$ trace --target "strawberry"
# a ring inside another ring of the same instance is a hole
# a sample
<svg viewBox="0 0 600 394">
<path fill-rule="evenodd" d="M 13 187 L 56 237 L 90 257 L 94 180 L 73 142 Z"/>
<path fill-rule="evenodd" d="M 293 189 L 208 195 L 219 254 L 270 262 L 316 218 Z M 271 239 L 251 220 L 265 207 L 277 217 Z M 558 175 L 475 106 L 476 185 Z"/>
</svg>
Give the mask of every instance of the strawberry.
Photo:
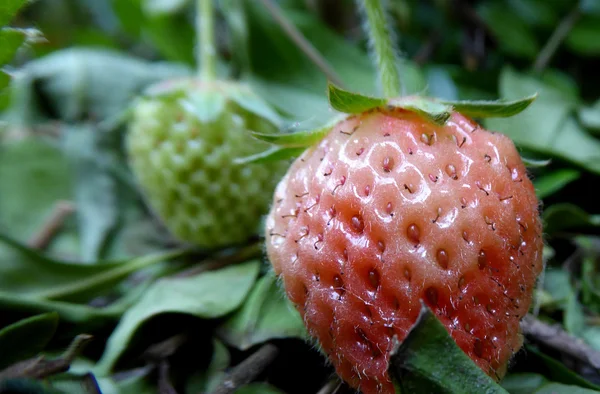
<svg viewBox="0 0 600 394">
<path fill-rule="evenodd" d="M 280 275 L 288 296 L 298 309 L 310 333 L 318 342 L 341 378 L 364 393 L 394 393 L 394 388 L 387 371 L 393 336 L 403 340 L 417 319 L 423 301 L 437 316 L 461 349 L 483 370 L 497 380 L 501 377 L 511 356 L 522 346 L 519 321 L 528 312 L 536 279 L 542 268 L 542 233 L 535 191 L 515 146 L 506 136 L 487 131 L 470 119 L 453 110 L 444 125 L 433 124 L 420 113 L 400 108 L 382 106 L 347 117 L 333 126 L 319 142 L 309 148 L 295 161 L 277 187 L 272 207 L 266 222 L 267 253 L 276 274 Z"/>
<path fill-rule="evenodd" d="M 274 187 L 289 164 L 281 161 L 266 163 L 236 164 L 233 159 L 258 153 L 268 145 L 251 137 L 246 130 L 268 133 L 277 131 L 275 115 L 244 85 L 223 81 L 207 82 L 191 79 L 163 81 L 149 88 L 147 93 L 135 103 L 127 137 L 127 149 L 132 170 L 149 205 L 175 237 L 182 242 L 212 248 L 241 243 L 260 231 L 257 224 L 268 209 Z"/>
</svg>

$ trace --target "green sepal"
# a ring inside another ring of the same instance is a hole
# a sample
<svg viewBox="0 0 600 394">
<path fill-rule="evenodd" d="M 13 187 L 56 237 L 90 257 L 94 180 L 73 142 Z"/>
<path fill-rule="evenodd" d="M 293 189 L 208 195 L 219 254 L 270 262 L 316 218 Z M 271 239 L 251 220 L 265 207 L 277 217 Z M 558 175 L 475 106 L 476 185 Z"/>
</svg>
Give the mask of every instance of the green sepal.
<svg viewBox="0 0 600 394">
<path fill-rule="evenodd" d="M 269 134 L 251 132 L 252 136 L 260 140 L 279 146 L 300 148 L 301 147 L 307 147 L 319 142 L 327 135 L 336 124 L 346 118 L 346 114 L 341 116 L 337 116 L 332 119 L 325 125 L 315 129 L 309 130 L 305 130 L 291 133 Z"/>
<path fill-rule="evenodd" d="M 281 118 L 273 108 L 257 94 L 251 90 L 248 86 L 237 83 L 226 83 L 228 84 L 223 84 L 228 98 L 232 100 L 242 108 L 251 113 L 269 121 L 276 127 L 280 127 L 281 123 Z"/>
<path fill-rule="evenodd" d="M 538 94 L 537 93 L 530 96 L 516 100 L 504 100 L 504 99 L 489 101 L 478 100 L 474 101 L 440 101 L 440 103 L 450 106 L 456 111 L 464 115 L 481 118 L 502 117 L 510 117 L 518 114 L 527 108 L 537 98 Z"/>
<path fill-rule="evenodd" d="M 303 153 L 307 149 L 304 147 L 284 147 L 274 146 L 269 149 L 265 151 L 252 155 L 240 158 L 234 159 L 234 164 L 240 165 L 252 163 L 263 163 L 272 162 L 290 159 L 297 157 Z"/>
<path fill-rule="evenodd" d="M 352 114 L 361 113 L 376 108 L 385 106 L 387 99 L 367 96 L 357 93 L 347 91 L 340 88 L 331 83 L 328 83 L 328 97 L 330 105 L 336 110 L 343 113 Z"/>
<path fill-rule="evenodd" d="M 398 108 L 417 113 L 433 123 L 442 125 L 447 121 L 451 114 L 451 107 L 435 101 L 429 98 L 414 96 L 389 99 L 373 97 L 347 91 L 328 83 L 328 95 L 330 104 L 335 110 L 349 114 L 354 114 L 361 113 L 378 108 L 385 108 L 389 110 Z"/>
<path fill-rule="evenodd" d="M 508 393 L 472 361 L 457 345 L 444 326 L 426 305 L 422 304 L 420 314 L 415 324 L 411 329 L 404 341 L 393 349 L 390 358 L 389 372 L 396 382 L 401 393 L 420 393 L 459 394 L 506 394 Z"/>
<path fill-rule="evenodd" d="M 551 159 L 544 159 L 546 160 L 540 159 L 542 160 L 528 158 L 524 157 L 521 157 L 522 160 L 526 167 L 535 168 L 539 168 L 548 166 L 552 161 Z"/>
<path fill-rule="evenodd" d="M 186 96 L 180 100 L 180 103 L 185 110 L 194 116 L 200 121 L 204 123 L 208 123 L 214 121 L 222 114 L 226 107 L 226 97 L 222 92 L 206 89 L 208 90 L 196 90 L 188 91 Z"/>
<path fill-rule="evenodd" d="M 428 98 L 416 96 L 412 96 L 403 98 L 393 99 L 389 101 L 388 106 L 389 109 L 398 108 L 414 112 L 425 118 L 432 123 L 440 125 L 444 125 L 451 115 L 451 108 L 448 106 Z"/>
</svg>

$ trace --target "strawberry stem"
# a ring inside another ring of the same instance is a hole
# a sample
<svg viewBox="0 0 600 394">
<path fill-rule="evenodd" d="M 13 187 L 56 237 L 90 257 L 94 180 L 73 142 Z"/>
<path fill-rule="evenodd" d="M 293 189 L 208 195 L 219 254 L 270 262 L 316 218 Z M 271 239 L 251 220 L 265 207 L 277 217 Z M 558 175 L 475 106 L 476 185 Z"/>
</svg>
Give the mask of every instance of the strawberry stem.
<svg viewBox="0 0 600 394">
<path fill-rule="evenodd" d="M 383 92 L 388 97 L 395 97 L 399 96 L 401 89 L 401 84 L 398 66 L 398 60 L 395 52 L 395 48 L 385 10 L 384 3 L 387 0 L 365 0 L 359 2 L 359 6 L 362 2 L 362 7 L 366 15 L 367 27 L 367 31 L 369 36 L 371 51 L 376 58 L 376 60 Z"/>
<path fill-rule="evenodd" d="M 197 0 L 196 26 L 197 52 L 197 65 L 199 69 L 200 78 L 204 81 L 211 81 L 215 79 L 216 75 L 216 68 L 217 54 L 214 36 L 214 13 L 213 0 Z"/>
</svg>

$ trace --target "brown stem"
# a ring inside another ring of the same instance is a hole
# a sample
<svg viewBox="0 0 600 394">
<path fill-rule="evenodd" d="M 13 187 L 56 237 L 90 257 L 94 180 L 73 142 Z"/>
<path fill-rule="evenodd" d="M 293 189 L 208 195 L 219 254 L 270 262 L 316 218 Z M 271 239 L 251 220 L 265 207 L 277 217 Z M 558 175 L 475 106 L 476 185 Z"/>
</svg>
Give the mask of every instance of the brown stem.
<svg viewBox="0 0 600 394">
<path fill-rule="evenodd" d="M 44 224 L 40 230 L 32 237 L 28 244 L 31 248 L 41 250 L 47 248 L 54 238 L 59 232 L 65 221 L 75 210 L 75 206 L 72 202 L 66 201 L 58 201 L 55 205 L 49 219 Z"/>
<path fill-rule="evenodd" d="M 272 344 L 266 344 L 234 368 L 217 388 L 211 394 L 232 394 L 240 387 L 251 382 L 269 365 L 274 361 L 279 352 L 278 348 Z"/>
<path fill-rule="evenodd" d="M 524 334 L 530 336 L 539 342 L 545 345 L 558 350 L 580 361 L 587 363 L 596 369 L 600 369 L 600 352 L 591 348 L 583 340 L 572 335 L 563 330 L 558 324 L 552 325 L 543 322 L 531 315 L 527 315 L 521 322 L 521 327 Z"/>
</svg>

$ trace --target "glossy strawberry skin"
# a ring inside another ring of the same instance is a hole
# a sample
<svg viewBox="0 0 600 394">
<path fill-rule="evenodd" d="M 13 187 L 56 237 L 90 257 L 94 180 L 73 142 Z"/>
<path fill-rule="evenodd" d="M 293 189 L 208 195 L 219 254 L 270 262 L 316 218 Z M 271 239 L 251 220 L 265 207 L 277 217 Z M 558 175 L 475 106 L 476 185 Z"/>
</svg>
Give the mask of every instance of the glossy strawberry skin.
<svg viewBox="0 0 600 394">
<path fill-rule="evenodd" d="M 351 117 L 333 127 L 327 137 L 304 153 L 293 165 L 278 186 L 266 225 L 267 251 L 275 272 L 282 277 L 287 294 L 302 315 L 307 327 L 344 380 L 365 393 L 394 393 L 387 369 L 393 335 L 403 339 L 418 317 L 421 299 L 435 312 L 460 347 L 487 373 L 496 378 L 501 376 L 510 358 L 522 345 L 518 323 L 529 307 L 536 279 L 542 268 L 542 237 L 536 195 L 521 159 L 512 142 L 505 136 L 488 132 L 458 113 L 454 113 L 445 126 L 436 126 L 416 114 L 399 109 L 374 111 Z"/>
</svg>

